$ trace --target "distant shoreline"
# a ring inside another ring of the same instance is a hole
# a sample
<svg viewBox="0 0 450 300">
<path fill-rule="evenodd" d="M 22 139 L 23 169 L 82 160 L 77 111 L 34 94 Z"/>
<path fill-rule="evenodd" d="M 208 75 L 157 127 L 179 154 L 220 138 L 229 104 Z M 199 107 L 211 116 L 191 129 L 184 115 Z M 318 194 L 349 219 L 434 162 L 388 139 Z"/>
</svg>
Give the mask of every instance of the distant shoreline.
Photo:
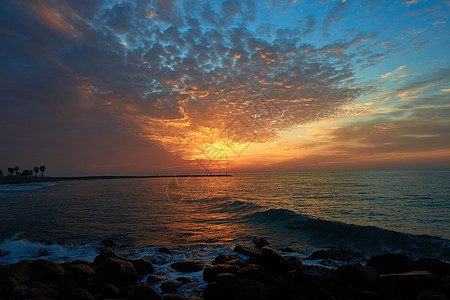
<svg viewBox="0 0 450 300">
<path fill-rule="evenodd" d="M 4 177 L 0 178 L 0 185 L 13 184 L 35 183 L 46 182 L 62 181 L 85 180 L 97 180 L 120 179 L 132 179 L 155 178 L 161 178 L 184 177 L 230 177 L 230 174 L 215 174 L 211 175 L 201 174 L 184 174 L 182 175 L 166 175 L 132 176 L 90 176 L 68 177 L 53 177 L 35 178 L 16 178 Z"/>
</svg>

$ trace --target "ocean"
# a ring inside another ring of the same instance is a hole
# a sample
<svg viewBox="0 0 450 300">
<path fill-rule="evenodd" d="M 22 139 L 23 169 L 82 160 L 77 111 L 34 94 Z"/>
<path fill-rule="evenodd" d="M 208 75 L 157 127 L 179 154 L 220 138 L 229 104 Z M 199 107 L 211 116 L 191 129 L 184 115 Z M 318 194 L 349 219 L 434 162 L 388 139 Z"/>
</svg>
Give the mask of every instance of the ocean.
<svg viewBox="0 0 450 300">
<path fill-rule="evenodd" d="M 234 174 L 229 177 L 191 177 L 73 181 L 38 183 L 0 186 L 0 265 L 39 257 L 59 262 L 81 259 L 92 260 L 97 254 L 102 240 L 109 238 L 125 246 L 119 249 L 122 255 L 138 258 L 160 259 L 159 272 L 168 272 L 168 262 L 164 265 L 164 257 L 156 251 L 159 246 L 168 246 L 178 251 L 171 261 L 192 258 L 210 260 L 220 253 L 231 253 L 235 244 L 261 237 L 265 238 L 277 247 L 290 247 L 297 250 L 299 256 L 306 256 L 315 250 L 330 247 L 345 247 L 359 250 L 367 256 L 379 253 L 392 252 L 404 253 L 413 257 L 435 257 L 450 261 L 450 170 L 421 170 L 417 171 L 290 172 L 276 173 Z"/>
</svg>

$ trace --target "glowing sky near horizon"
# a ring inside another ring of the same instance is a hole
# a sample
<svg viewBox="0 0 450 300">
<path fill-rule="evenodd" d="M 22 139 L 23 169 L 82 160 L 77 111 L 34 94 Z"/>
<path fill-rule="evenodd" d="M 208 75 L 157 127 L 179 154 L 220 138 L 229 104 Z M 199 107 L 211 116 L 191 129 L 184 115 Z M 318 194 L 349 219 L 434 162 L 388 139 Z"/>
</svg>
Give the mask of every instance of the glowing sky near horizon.
<svg viewBox="0 0 450 300">
<path fill-rule="evenodd" d="M 3 141 L 0 150 L 0 170 L 15 165 L 47 164 L 54 175 L 91 174 L 146 174 L 156 172 L 226 168 L 231 171 L 266 170 L 407 168 L 450 167 L 450 75 L 449 2 L 425 0 L 385 1 L 274 1 L 231 0 L 217 1 L 190 0 L 118 1 L 58 1 L 32 0 L 28 1 L 3 1 L 0 5 L 0 94 L 0 133 Z"/>
</svg>

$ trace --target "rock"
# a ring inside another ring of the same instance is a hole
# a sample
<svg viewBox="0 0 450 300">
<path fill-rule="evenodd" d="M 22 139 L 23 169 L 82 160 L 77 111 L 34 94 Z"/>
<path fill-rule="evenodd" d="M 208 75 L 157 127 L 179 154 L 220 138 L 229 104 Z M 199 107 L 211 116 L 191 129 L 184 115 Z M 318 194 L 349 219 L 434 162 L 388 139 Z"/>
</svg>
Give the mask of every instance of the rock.
<svg viewBox="0 0 450 300">
<path fill-rule="evenodd" d="M 11 251 L 5 250 L 0 249 L 0 257 L 3 257 L 11 253 L 9 252 Z"/>
<path fill-rule="evenodd" d="M 111 284 L 107 284 L 103 286 L 98 297 L 98 298 L 103 299 L 108 299 L 115 298 L 119 297 L 120 293 L 120 289 L 117 287 Z"/>
<path fill-rule="evenodd" d="M 331 292 L 327 290 L 324 286 L 319 283 L 315 281 L 311 281 L 309 282 L 305 282 L 298 286 L 294 288 L 288 290 L 285 294 L 285 299 L 304 299 L 325 300 L 335 300 Z"/>
<path fill-rule="evenodd" d="M 162 247 L 158 248 L 157 252 L 168 254 L 172 254 L 173 252 L 173 251 L 165 247 Z"/>
<path fill-rule="evenodd" d="M 180 288 L 182 284 L 179 282 L 175 280 L 170 280 L 161 283 L 161 289 L 163 293 L 171 293 L 175 292 Z"/>
<path fill-rule="evenodd" d="M 111 248 L 116 247 L 119 245 L 111 239 L 109 238 L 106 239 L 102 241 L 103 246 L 109 247 Z"/>
<path fill-rule="evenodd" d="M 235 260 L 236 258 L 236 257 L 232 255 L 228 255 L 220 254 L 219 255 L 218 254 L 214 260 L 213 259 L 212 265 L 223 264 L 224 264 L 229 261 Z"/>
<path fill-rule="evenodd" d="M 225 273 L 230 273 L 235 274 L 238 269 L 236 266 L 229 265 L 223 264 L 216 264 L 218 265 L 208 266 L 203 270 L 203 281 L 207 282 L 211 282 L 216 281 L 216 277 L 218 274 Z"/>
<path fill-rule="evenodd" d="M 77 259 L 76 260 L 62 264 L 63 268 L 65 268 L 69 266 L 74 265 L 82 264 L 92 267 L 93 264 L 90 262 L 85 260 Z"/>
<path fill-rule="evenodd" d="M 226 284 L 237 278 L 236 275 L 229 273 L 220 273 L 215 276 L 215 281 L 221 284 Z"/>
<path fill-rule="evenodd" d="M 266 265 L 270 268 L 274 270 L 285 272 L 289 270 L 288 262 L 285 258 L 280 255 L 275 249 L 269 246 L 263 246 L 261 250 L 261 255 Z"/>
<path fill-rule="evenodd" d="M 242 268 L 237 271 L 237 276 L 241 278 L 251 279 L 260 283 L 266 286 L 285 287 L 287 284 L 283 278 L 272 274 L 265 271 L 261 266 L 257 265 L 249 265 L 243 268 Z"/>
<path fill-rule="evenodd" d="M 297 251 L 289 247 L 281 247 L 283 248 L 279 248 L 278 250 L 284 252 L 292 253 L 293 252 L 297 252 Z"/>
<path fill-rule="evenodd" d="M 146 280 L 147 283 L 149 284 L 158 283 L 165 280 L 166 278 L 166 277 L 159 275 L 150 275 Z"/>
<path fill-rule="evenodd" d="M 103 261 L 107 259 L 112 257 L 117 258 L 121 258 L 117 254 L 113 252 L 111 248 L 107 247 L 101 249 L 100 254 L 95 257 L 93 263 L 94 266 L 100 265 Z"/>
<path fill-rule="evenodd" d="M 428 290 L 421 292 L 417 298 L 419 300 L 449 300 L 449 299 L 446 294 L 443 293 L 438 291 L 431 290 Z"/>
<path fill-rule="evenodd" d="M 208 283 L 208 284 L 203 291 L 203 295 L 205 300 L 229 300 L 229 298 L 227 298 L 227 290 L 224 285 L 216 282 L 211 282 L 213 283 Z"/>
<path fill-rule="evenodd" d="M 187 277 L 179 277 L 175 279 L 183 284 L 188 284 L 196 282 L 192 279 Z"/>
<path fill-rule="evenodd" d="M 253 243 L 257 249 L 261 249 L 265 246 L 267 246 L 271 244 L 266 240 L 262 238 L 258 238 L 258 239 L 253 240 Z"/>
<path fill-rule="evenodd" d="M 96 280 L 102 283 L 110 283 L 120 285 L 128 285 L 132 284 L 138 280 L 138 275 L 135 269 L 132 264 L 126 261 L 114 257 L 110 257 L 102 261 L 96 272 L 95 276 Z"/>
<path fill-rule="evenodd" d="M 11 277 L 7 277 L 9 278 L 0 279 L 0 297 L 9 298 L 12 294 L 13 290 L 20 285 L 17 281 L 17 280 Z"/>
<path fill-rule="evenodd" d="M 72 274 L 75 279 L 82 281 L 86 281 L 87 278 L 90 278 L 94 276 L 95 272 L 96 271 L 89 266 L 85 264 L 74 264 L 76 265 L 71 265 L 67 267 L 67 270 Z"/>
<path fill-rule="evenodd" d="M 32 275 L 33 270 L 30 266 L 26 261 L 22 261 L 17 263 L 5 266 L 2 270 L 2 271 L 8 275 L 5 277 L 12 277 L 14 278 L 20 283 L 26 282 L 30 280 Z"/>
<path fill-rule="evenodd" d="M 64 290 L 64 294 L 66 299 L 89 300 L 94 300 L 95 298 L 89 292 L 84 289 L 77 287 L 72 287 L 70 288 L 65 288 Z"/>
<path fill-rule="evenodd" d="M 365 261 L 365 257 L 358 251 L 353 250 L 344 248 L 332 248 L 328 250 L 319 250 L 314 252 L 309 256 L 306 258 L 307 260 L 326 259 L 330 259 L 340 261 L 350 262 L 363 260 L 364 261 Z"/>
<path fill-rule="evenodd" d="M 33 270 L 34 273 L 43 273 L 45 277 L 50 278 L 57 278 L 64 274 L 65 270 L 59 265 L 53 262 L 46 260 L 41 259 L 37 259 L 37 260 L 30 261 L 30 265 Z"/>
<path fill-rule="evenodd" d="M 431 273 L 427 271 L 413 271 L 404 273 L 390 274 L 380 275 L 378 279 L 378 285 L 379 289 L 383 294 L 390 295 L 396 295 L 409 296 L 413 297 L 417 295 L 424 290 L 433 289 L 437 287 L 437 285 Z"/>
<path fill-rule="evenodd" d="M 157 292 L 153 289 L 149 287 L 142 284 L 137 284 L 134 288 L 133 298 L 131 299 L 138 300 L 163 300 L 163 297 Z"/>
<path fill-rule="evenodd" d="M 243 267 L 245 264 L 241 259 L 237 258 L 236 259 L 230 260 L 224 263 L 224 264 L 229 265 L 240 267 Z"/>
<path fill-rule="evenodd" d="M 184 295 L 174 294 L 170 294 L 172 295 L 166 295 L 164 296 L 164 300 L 189 300 L 192 299 Z"/>
<path fill-rule="evenodd" d="M 204 262 L 200 261 L 182 261 L 180 262 L 176 262 L 170 265 L 171 268 L 179 272 L 194 272 L 201 271 L 203 268 L 205 264 Z"/>
<path fill-rule="evenodd" d="M 450 295 L 450 276 L 446 276 L 440 279 L 440 284 L 442 287 L 443 291 L 444 291 Z"/>
<path fill-rule="evenodd" d="M 296 270 L 302 267 L 303 265 L 302 259 L 300 257 L 294 256 L 289 256 L 284 258 L 288 261 L 288 269 L 291 270 Z"/>
<path fill-rule="evenodd" d="M 376 288 L 376 284 L 377 274 L 375 270 L 370 268 L 366 268 L 360 264 L 355 264 L 353 265 L 343 265 L 338 267 L 337 272 L 337 279 L 341 287 L 351 287 L 359 289 L 366 289 L 373 290 Z"/>
<path fill-rule="evenodd" d="M 234 252 L 236 252 L 244 255 L 250 257 L 256 257 L 260 255 L 261 254 L 257 251 L 250 248 L 246 246 L 241 244 L 237 244 L 234 249 Z"/>
<path fill-rule="evenodd" d="M 39 250 L 37 256 L 38 257 L 42 257 L 51 255 L 51 251 L 47 249 L 43 248 Z"/>
<path fill-rule="evenodd" d="M 24 294 L 28 293 L 28 292 L 30 288 L 28 286 L 24 285 L 22 285 L 15 287 L 13 290 L 13 294 L 15 295 L 20 294 Z"/>
<path fill-rule="evenodd" d="M 337 290 L 338 283 L 337 280 L 337 270 L 329 269 L 324 267 L 303 265 L 300 269 L 288 273 L 289 276 L 285 276 L 285 278 L 292 287 L 298 287 L 308 282 L 317 282 L 327 290 L 333 292 Z"/>
<path fill-rule="evenodd" d="M 127 261 L 131 263 L 135 269 L 139 276 L 140 275 L 144 275 L 151 274 L 155 272 L 155 269 L 152 263 L 149 261 L 142 259 L 136 259 L 138 260 L 131 259 L 127 259 Z"/>
<path fill-rule="evenodd" d="M 393 253 L 381 255 L 375 255 L 370 258 L 367 262 L 366 266 L 371 267 L 377 268 L 381 275 L 382 274 L 400 273 L 404 272 L 411 271 L 412 259 L 405 255 L 401 254 Z"/>
<path fill-rule="evenodd" d="M 265 299 L 265 290 L 264 286 L 260 283 L 256 281 L 248 279 L 235 279 L 225 285 L 226 291 L 227 299 L 234 300 L 242 299 L 249 300 L 260 300 Z"/>
<path fill-rule="evenodd" d="M 450 276 L 450 264 L 435 258 L 423 258 L 413 262 L 411 265 L 411 269 L 414 270 L 419 270 L 428 271 L 433 274 L 433 275 L 436 280 L 440 280 L 442 278 L 446 276 Z"/>
</svg>

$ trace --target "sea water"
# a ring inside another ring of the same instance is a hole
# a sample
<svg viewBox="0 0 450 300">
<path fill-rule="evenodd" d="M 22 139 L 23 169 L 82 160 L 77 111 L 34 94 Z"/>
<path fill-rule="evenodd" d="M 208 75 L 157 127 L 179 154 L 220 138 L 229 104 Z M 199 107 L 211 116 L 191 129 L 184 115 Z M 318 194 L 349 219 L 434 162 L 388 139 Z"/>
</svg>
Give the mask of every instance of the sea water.
<svg viewBox="0 0 450 300">
<path fill-rule="evenodd" d="M 129 246 L 122 248 L 123 254 L 133 257 L 146 257 L 155 255 L 158 246 L 168 246 L 178 249 L 178 259 L 194 258 L 213 259 L 217 253 L 229 253 L 237 242 L 250 242 L 253 238 L 264 237 L 277 247 L 292 247 L 305 256 L 317 249 L 331 247 L 347 247 L 357 249 L 366 255 L 391 251 L 404 253 L 416 257 L 435 257 L 450 260 L 450 170 L 422 170 L 418 171 L 289 172 L 277 173 L 233 174 L 229 177 L 191 177 L 69 181 L 39 184 L 7 185 L 0 186 L 0 251 L 0 265 L 40 257 L 60 262 L 78 258 L 92 260 L 98 252 L 100 241 L 107 238 Z"/>
</svg>

